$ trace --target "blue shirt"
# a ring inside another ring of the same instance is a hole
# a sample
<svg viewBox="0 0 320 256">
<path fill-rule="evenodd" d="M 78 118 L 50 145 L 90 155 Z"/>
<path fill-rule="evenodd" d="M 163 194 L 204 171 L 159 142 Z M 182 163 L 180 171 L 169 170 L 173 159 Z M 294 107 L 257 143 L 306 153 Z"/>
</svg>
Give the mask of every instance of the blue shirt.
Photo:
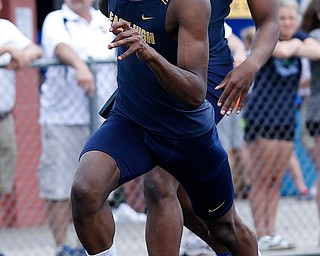
<svg viewBox="0 0 320 256">
<path fill-rule="evenodd" d="M 224 79 L 226 75 L 233 67 L 233 59 L 227 40 L 225 37 L 224 22 L 230 11 L 230 5 L 233 0 L 211 0 L 211 18 L 209 26 L 209 38 L 210 48 L 209 52 L 210 54 L 208 70 L 208 90 L 218 98 L 222 94 L 223 90 L 218 91 L 213 88 L 218 84 Z"/>
<path fill-rule="evenodd" d="M 188 138 L 201 135 L 210 130 L 214 126 L 213 113 L 213 109 L 210 103 L 206 100 L 198 109 L 191 110 L 181 102 L 178 101 L 163 88 L 158 79 L 146 63 L 142 62 L 134 55 L 122 61 L 118 61 L 118 94 L 113 111 L 130 119 L 141 125 L 150 132 L 167 137 L 181 137 Z M 167 9 L 170 2 L 165 0 L 141 1 L 115 0 L 109 0 L 109 18 L 113 22 L 123 19 L 130 22 L 131 26 L 135 29 L 143 36 L 145 41 L 172 64 L 177 65 L 177 43 L 166 31 L 165 24 Z M 124 47 L 119 47 L 119 54 L 123 53 L 128 48 Z"/>
<path fill-rule="evenodd" d="M 299 57 L 291 57 L 286 59 L 282 59 L 274 57 L 271 57 L 258 73 L 255 79 L 251 94 L 249 96 L 245 105 L 244 114 L 245 119 L 258 125 L 265 125 L 269 126 L 276 125 L 288 125 L 295 121 L 295 109 L 296 111 L 295 98 L 300 81 L 301 71 L 301 61 Z M 308 36 L 306 33 L 298 31 L 293 37 L 301 40 L 301 41 L 305 40 Z"/>
</svg>

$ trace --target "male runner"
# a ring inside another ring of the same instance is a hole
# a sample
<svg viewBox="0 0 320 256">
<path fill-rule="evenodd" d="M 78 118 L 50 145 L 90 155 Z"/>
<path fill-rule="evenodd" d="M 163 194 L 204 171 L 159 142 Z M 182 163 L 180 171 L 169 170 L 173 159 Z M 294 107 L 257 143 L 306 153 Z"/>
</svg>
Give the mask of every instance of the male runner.
<svg viewBox="0 0 320 256">
<path fill-rule="evenodd" d="M 230 72 L 233 62 L 227 42 L 224 33 L 224 21 L 229 13 L 231 1 L 217 0 L 211 0 L 211 7 L 212 11 L 209 28 L 210 51 L 208 77 L 208 87 L 207 98 L 211 103 L 215 110 L 215 123 L 217 124 L 221 119 L 223 114 L 231 111 L 234 105 L 230 105 L 230 101 L 237 99 L 240 95 L 241 99 L 236 111 L 241 111 L 247 93 L 253 81 L 255 74 L 271 55 L 278 38 L 278 13 L 277 9 L 278 5 L 276 0 L 247 0 L 256 28 L 256 34 L 254 43 L 250 54 L 244 62 Z M 215 242 L 209 238 L 206 228 L 200 222 L 193 213 L 189 200 L 181 186 L 179 189 L 179 198 L 183 210 L 184 222 L 182 218 L 180 205 L 177 199 L 177 191 L 179 184 L 172 176 L 159 167 L 145 175 L 144 189 L 148 212 L 146 231 L 147 246 L 149 254 L 153 256 L 161 255 L 178 255 L 182 231 L 182 223 L 191 230 L 203 239 L 219 254 L 224 255 L 225 249 L 219 248 Z M 217 102 L 220 96 L 220 102 L 225 103 L 222 107 L 221 112 Z M 225 90 L 215 90 L 219 84 L 219 89 L 225 88 Z M 241 220 L 235 219 L 236 223 Z M 167 230 L 171 230 L 168 235 Z"/>
<path fill-rule="evenodd" d="M 71 192 L 73 217 L 76 230 L 81 241 L 89 254 L 102 256 L 117 255 L 113 241 L 115 229 L 110 208 L 105 202 L 110 192 L 120 185 L 145 173 L 158 165 L 169 172 L 182 184 L 191 200 L 195 212 L 214 239 L 226 247 L 234 256 L 241 255 L 253 256 L 258 254 L 255 236 L 243 223 L 234 221 L 237 217 L 233 201 L 233 189 L 231 175 L 226 153 L 223 149 L 218 138 L 213 117 L 213 108 L 205 98 L 207 90 L 207 74 L 209 54 L 208 29 L 211 8 L 209 0 L 156 0 L 144 1 L 108 0 L 108 15 L 113 24 L 111 30 L 117 37 L 108 47 L 118 49 L 118 94 L 114 107 L 105 123 L 89 140 L 81 155 L 80 162 Z M 239 93 L 228 98 L 224 104 L 230 112 L 241 94 L 241 89 Z"/>
</svg>

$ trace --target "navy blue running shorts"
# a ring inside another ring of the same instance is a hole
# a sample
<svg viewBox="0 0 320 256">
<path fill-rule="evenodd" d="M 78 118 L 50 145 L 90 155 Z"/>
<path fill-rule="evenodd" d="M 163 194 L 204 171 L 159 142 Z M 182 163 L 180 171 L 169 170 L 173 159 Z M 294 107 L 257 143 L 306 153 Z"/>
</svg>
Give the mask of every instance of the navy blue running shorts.
<svg viewBox="0 0 320 256">
<path fill-rule="evenodd" d="M 212 63 L 215 61 L 210 61 L 210 63 L 208 71 L 208 82 L 206 98 L 211 104 L 213 106 L 215 113 L 215 123 L 218 124 L 223 117 L 224 116 L 220 114 L 221 107 L 217 107 L 217 103 L 223 91 L 222 89 L 218 90 L 214 88 L 219 85 L 230 71 L 234 68 L 232 63 L 227 64 L 218 64 L 216 65 Z"/>
<path fill-rule="evenodd" d="M 214 109 L 214 112 L 215 124 L 218 124 L 220 122 L 223 117 L 224 116 L 220 113 L 221 107 L 219 107 L 218 108 L 217 103 L 219 99 L 217 96 L 210 92 L 213 91 L 208 88 L 210 87 L 208 87 L 206 99 L 210 102 Z"/>
<path fill-rule="evenodd" d="M 311 121 L 307 121 L 306 124 L 307 129 L 310 135 L 314 137 L 315 136 L 319 136 L 320 134 L 320 122 Z"/>
<path fill-rule="evenodd" d="M 277 140 L 294 141 L 295 133 L 295 122 L 290 123 L 292 124 L 276 125 L 262 125 L 256 124 L 252 121 L 248 121 L 246 122 L 245 133 L 245 141 L 249 141 L 247 142 L 253 141 L 259 138 L 259 136 L 260 136 L 265 139 L 273 140 Z"/>
<path fill-rule="evenodd" d="M 229 211 L 233 203 L 234 197 L 234 190 L 227 155 L 218 138 L 216 127 L 201 136 L 194 138 L 189 138 L 173 139 L 153 134 L 147 131 L 142 127 L 128 119 L 111 111 L 110 115 L 101 127 L 94 133 L 86 144 L 81 154 L 90 151 L 98 150 L 106 153 L 112 157 L 116 162 L 120 170 L 121 174 L 119 186 L 126 182 L 146 173 L 158 165 L 175 177 L 185 189 L 190 198 L 195 212 L 199 217 L 207 219 L 214 219 L 222 216 Z"/>
</svg>

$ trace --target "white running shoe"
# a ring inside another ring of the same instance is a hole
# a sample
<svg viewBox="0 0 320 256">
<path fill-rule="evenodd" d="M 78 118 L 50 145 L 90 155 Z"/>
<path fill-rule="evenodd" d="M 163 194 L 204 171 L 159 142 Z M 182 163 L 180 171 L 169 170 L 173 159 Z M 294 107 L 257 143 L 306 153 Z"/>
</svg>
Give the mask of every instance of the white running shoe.
<svg viewBox="0 0 320 256">
<path fill-rule="evenodd" d="M 180 250 L 180 255 L 183 256 L 200 256 L 198 255 L 205 256 L 212 256 L 216 255 L 214 251 L 201 239 L 197 236 L 191 232 L 188 231 L 188 232 L 183 238 Z"/>
<path fill-rule="evenodd" d="M 112 210 L 115 222 L 116 223 L 129 223 L 127 222 L 136 223 L 141 223 L 146 222 L 146 217 L 147 217 L 145 213 L 141 213 L 137 212 L 126 203 L 120 203 L 118 207 Z"/>
<path fill-rule="evenodd" d="M 263 236 L 258 239 L 258 247 L 260 251 L 266 251 L 270 250 L 271 246 L 271 242 L 272 238 L 271 236 Z"/>
<path fill-rule="evenodd" d="M 310 191 L 310 195 L 314 198 L 316 198 L 317 194 L 317 187 L 315 183 L 311 188 Z"/>
<path fill-rule="evenodd" d="M 215 256 L 216 254 L 205 242 L 193 233 L 189 231 L 187 231 L 186 235 L 184 235 L 182 242 L 182 244 L 180 250 L 180 256 Z M 261 256 L 261 252 L 259 250 L 258 252 L 258 256 Z"/>
<path fill-rule="evenodd" d="M 279 235 L 274 235 L 276 236 L 264 236 L 258 239 L 258 246 L 259 250 L 263 251 L 280 250 L 284 250 L 296 248 L 294 243 L 284 239 L 283 237 Z"/>
<path fill-rule="evenodd" d="M 284 250 L 291 249 L 295 248 L 295 244 L 292 242 L 285 239 L 281 236 L 280 235 L 276 235 L 272 237 L 271 242 L 271 246 L 272 250 Z"/>
</svg>

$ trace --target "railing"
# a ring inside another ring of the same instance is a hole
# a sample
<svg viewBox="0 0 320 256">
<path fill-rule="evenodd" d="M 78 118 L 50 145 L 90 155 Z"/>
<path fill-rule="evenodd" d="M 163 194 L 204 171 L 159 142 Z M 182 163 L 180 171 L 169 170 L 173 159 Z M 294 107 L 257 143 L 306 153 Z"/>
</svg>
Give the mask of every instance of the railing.
<svg viewBox="0 0 320 256">
<path fill-rule="evenodd" d="M 32 255 L 54 255 L 54 243 L 47 225 L 43 202 L 39 195 L 37 176 L 37 170 L 41 149 L 40 143 L 39 108 L 39 99 L 40 69 L 46 69 L 51 66 L 62 65 L 59 61 L 52 59 L 40 59 L 33 62 L 29 70 L 17 72 L 17 101 L 14 113 L 17 129 L 18 158 L 16 183 L 14 193 L 6 196 L 6 200 L 2 204 L 2 220 L 0 224 L 0 250 L 9 256 Z M 290 173 L 286 172 L 281 187 L 281 200 L 278 208 L 277 223 L 277 231 L 290 240 L 294 241 L 300 251 L 308 252 L 310 248 L 317 248 L 319 231 L 319 219 L 315 199 L 307 200 L 298 200 L 299 192 Z M 144 224 L 138 223 L 117 224 L 118 256 L 147 255 L 143 234 Z M 236 203 L 239 214 L 248 225 L 254 230 L 252 212 L 260 209 L 251 209 L 245 192 L 251 191 L 244 191 L 246 182 L 255 182 L 247 174 L 243 166 L 235 159 L 241 159 L 241 147 L 236 150 L 230 150 L 230 159 L 236 163 L 233 167 L 234 181 L 237 196 Z M 295 144 L 295 148 L 305 183 L 315 197 L 315 186 L 317 175 L 315 166 L 302 140 L 301 134 L 303 123 L 300 110 L 298 110 Z M 96 70 L 97 64 L 108 64 L 116 70 L 116 61 L 91 59 L 86 62 L 97 80 L 106 81 L 106 87 L 108 83 L 116 83 L 115 73 L 107 71 L 97 74 Z M 136 202 L 131 207 L 142 210 L 144 203 L 141 191 L 141 182 L 133 186 L 124 188 L 124 194 L 128 202 Z M 98 114 L 101 104 L 99 97 L 96 92 L 90 99 L 89 110 L 91 131 L 95 130 L 101 124 L 101 119 Z M 77 99 L 70 99 L 72 104 L 77 104 Z M 250 154 L 249 158 L 259 157 L 259 151 L 255 156 Z M 266 162 L 260 162 L 261 166 L 269 164 Z M 235 133 L 231 132 L 231 137 L 236 137 Z M 6 63 L 1 63 L 0 68 L 4 67 Z M 247 146 L 243 141 L 242 147 Z M 229 149 L 226 143 L 224 148 Z M 269 95 L 271 101 L 273 96 Z M 102 103 L 108 99 L 104 98 Z M 283 255 L 280 253 L 272 255 Z"/>
</svg>

